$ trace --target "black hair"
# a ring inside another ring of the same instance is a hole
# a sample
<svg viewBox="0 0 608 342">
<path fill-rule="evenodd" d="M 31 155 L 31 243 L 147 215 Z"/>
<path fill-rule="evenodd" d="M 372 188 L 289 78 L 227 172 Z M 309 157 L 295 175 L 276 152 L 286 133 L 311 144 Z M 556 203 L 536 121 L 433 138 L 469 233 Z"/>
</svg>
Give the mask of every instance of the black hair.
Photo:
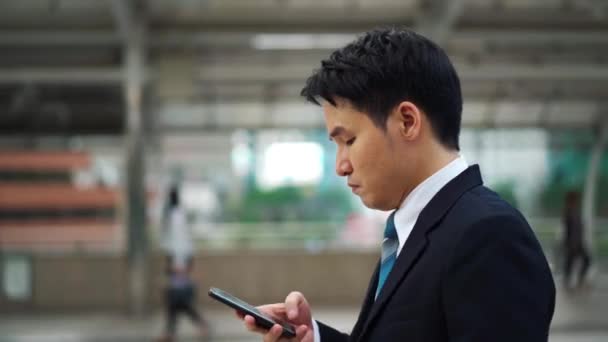
<svg viewBox="0 0 608 342">
<path fill-rule="evenodd" d="M 581 198 L 581 192 L 577 190 L 571 190 L 566 193 L 565 199 L 566 203 L 566 206 L 571 208 L 574 207 L 578 207 L 580 206 Z"/>
<path fill-rule="evenodd" d="M 168 204 L 169 208 L 175 208 L 179 206 L 180 199 L 178 187 L 173 185 L 170 189 L 169 193 L 169 197 Z"/>
<path fill-rule="evenodd" d="M 391 110 L 402 101 L 409 101 L 421 108 L 428 118 L 434 133 L 442 144 L 449 148 L 459 150 L 459 138 L 462 110 L 462 98 L 459 77 L 445 52 L 433 42 L 419 34 L 404 28 L 378 28 L 364 34 L 353 42 L 338 50 L 334 51 L 308 79 L 301 93 L 308 101 L 320 105 L 319 97 L 335 106 L 337 98 L 348 100 L 356 109 L 367 114 L 378 128 L 385 130 L 388 116 Z"/>
</svg>

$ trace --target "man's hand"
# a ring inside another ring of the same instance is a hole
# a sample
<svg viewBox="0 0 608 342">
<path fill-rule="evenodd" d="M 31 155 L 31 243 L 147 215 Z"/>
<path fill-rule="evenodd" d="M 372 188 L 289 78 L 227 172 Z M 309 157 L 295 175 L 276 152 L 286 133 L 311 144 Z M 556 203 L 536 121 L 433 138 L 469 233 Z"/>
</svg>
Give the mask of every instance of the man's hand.
<svg viewBox="0 0 608 342">
<path fill-rule="evenodd" d="M 314 334 L 310 307 L 304 296 L 299 292 L 291 292 L 286 298 L 284 303 L 279 303 L 260 306 L 257 309 L 279 321 L 292 325 L 296 331 L 296 337 L 291 339 L 282 337 L 283 328 L 277 323 L 269 330 L 258 327 L 255 323 L 255 318 L 248 315 L 243 315 L 237 312 L 237 315 L 244 320 L 246 328 L 250 331 L 262 334 L 264 342 L 292 341 L 303 342 L 314 342 Z"/>
</svg>

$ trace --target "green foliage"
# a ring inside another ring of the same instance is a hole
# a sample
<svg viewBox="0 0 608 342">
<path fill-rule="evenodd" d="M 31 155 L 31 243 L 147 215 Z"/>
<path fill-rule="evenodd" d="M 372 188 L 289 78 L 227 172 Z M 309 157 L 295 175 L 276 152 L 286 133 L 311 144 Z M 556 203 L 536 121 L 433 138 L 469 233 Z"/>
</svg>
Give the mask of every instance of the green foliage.
<svg viewBox="0 0 608 342">
<path fill-rule="evenodd" d="M 514 192 L 515 184 L 515 180 L 507 180 L 500 182 L 491 187 L 494 191 L 500 195 L 500 197 L 516 208 L 518 207 L 517 199 Z"/>
<path fill-rule="evenodd" d="M 555 216 L 561 215 L 565 196 L 568 191 L 576 191 L 583 192 L 587 175 L 590 156 L 590 151 L 587 149 L 579 149 L 572 148 L 564 150 L 553 151 L 550 155 L 548 175 L 546 185 L 540 196 L 540 202 L 542 210 L 546 215 Z M 598 186 L 596 189 L 596 211 L 598 215 L 603 216 L 608 215 L 608 191 L 608 170 L 608 154 L 605 153 L 602 159 L 599 172 Z"/>
<path fill-rule="evenodd" d="M 552 216 L 560 216 L 563 208 L 563 204 L 566 193 L 573 190 L 582 192 L 584 185 L 586 175 L 589 156 L 586 150 L 570 149 L 550 152 L 548 177 L 546 185 L 540 196 L 541 208 L 545 214 Z"/>
<path fill-rule="evenodd" d="M 333 188 L 325 190 L 313 187 L 300 187 L 286 186 L 266 191 L 256 188 L 249 191 L 240 202 L 232 207 L 228 216 L 231 220 L 249 223 L 262 222 L 307 221 L 341 221 L 353 209 L 345 191 Z"/>
</svg>

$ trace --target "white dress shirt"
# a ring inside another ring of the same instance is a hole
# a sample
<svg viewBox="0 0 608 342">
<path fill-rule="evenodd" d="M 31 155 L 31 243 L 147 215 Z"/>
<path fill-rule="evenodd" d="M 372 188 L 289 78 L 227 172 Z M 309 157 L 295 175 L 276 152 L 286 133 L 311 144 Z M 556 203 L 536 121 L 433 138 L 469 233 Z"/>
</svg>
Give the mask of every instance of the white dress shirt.
<svg viewBox="0 0 608 342">
<path fill-rule="evenodd" d="M 404 245 L 412 231 L 415 224 L 421 212 L 438 192 L 448 183 L 459 175 L 469 167 L 463 156 L 458 157 L 418 185 L 404 200 L 395 212 L 394 221 L 399 242 L 399 246 L 397 252 L 397 257 L 401 252 Z M 314 342 L 321 342 L 318 325 L 313 318 Z"/>
<path fill-rule="evenodd" d="M 168 227 L 165 228 L 165 232 L 163 244 L 165 252 L 173 258 L 173 263 L 172 267 L 186 268 L 188 261 L 193 255 L 193 246 L 191 228 L 187 222 L 186 213 L 184 209 L 177 207 L 171 210 L 169 214 Z"/>
<path fill-rule="evenodd" d="M 415 224 L 421 212 L 438 192 L 448 183 L 459 175 L 469 167 L 463 156 L 460 156 L 454 160 L 421 183 L 407 196 L 395 213 L 394 220 L 395 226 L 399 241 L 399 246 L 397 252 L 397 257 L 401 252 L 404 245 L 412 231 Z"/>
</svg>

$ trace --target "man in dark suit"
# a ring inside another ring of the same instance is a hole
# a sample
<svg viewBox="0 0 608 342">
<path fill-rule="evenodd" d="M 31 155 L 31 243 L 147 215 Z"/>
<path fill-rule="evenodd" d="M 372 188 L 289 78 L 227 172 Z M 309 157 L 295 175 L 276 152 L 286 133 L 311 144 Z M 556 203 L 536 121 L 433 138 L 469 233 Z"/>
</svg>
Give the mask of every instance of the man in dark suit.
<svg viewBox="0 0 608 342">
<path fill-rule="evenodd" d="M 392 212 L 387 222 L 380 260 L 372 278 L 358 319 L 349 337 L 313 319 L 311 309 L 303 294 L 293 291 L 284 302 L 258 307 L 263 311 L 296 326 L 296 341 L 317 342 L 350 341 L 465 342 L 529 342 L 546 341 L 554 309 L 555 287 L 546 259 L 536 238 L 524 217 L 492 191 L 484 187 L 478 166 L 469 166 L 459 152 L 462 100 L 459 79 L 449 59 L 439 47 L 424 37 L 405 29 L 379 29 L 367 33 L 349 45 L 334 52 L 308 80 L 301 94 L 311 101 L 322 106 L 329 137 L 337 144 L 336 173 L 348 178 L 348 184 L 368 207 Z M 252 316 L 244 316 L 248 330 L 259 332 L 267 342 L 281 340 L 282 328 L 278 325 L 267 331 L 257 327 Z"/>
</svg>

